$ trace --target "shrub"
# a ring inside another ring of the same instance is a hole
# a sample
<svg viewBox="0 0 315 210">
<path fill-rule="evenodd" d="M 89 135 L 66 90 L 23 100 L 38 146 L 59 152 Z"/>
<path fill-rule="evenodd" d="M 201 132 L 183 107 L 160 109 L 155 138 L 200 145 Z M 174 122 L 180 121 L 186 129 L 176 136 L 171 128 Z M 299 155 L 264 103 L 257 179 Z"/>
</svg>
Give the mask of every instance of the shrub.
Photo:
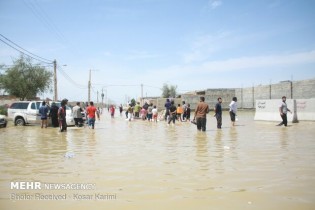
<svg viewBox="0 0 315 210">
<path fill-rule="evenodd" d="M 0 114 L 2 115 L 6 115 L 7 117 L 7 107 L 5 106 L 0 106 Z"/>
</svg>

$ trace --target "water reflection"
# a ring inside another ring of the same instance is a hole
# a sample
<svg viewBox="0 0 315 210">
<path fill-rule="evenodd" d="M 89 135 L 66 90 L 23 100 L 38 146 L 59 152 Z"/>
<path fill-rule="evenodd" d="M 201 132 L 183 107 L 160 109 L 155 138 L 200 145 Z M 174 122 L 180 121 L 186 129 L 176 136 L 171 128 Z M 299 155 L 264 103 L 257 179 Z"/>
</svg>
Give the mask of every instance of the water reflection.
<svg viewBox="0 0 315 210">
<path fill-rule="evenodd" d="M 208 137 L 206 132 L 198 132 L 200 131 L 196 132 L 194 140 L 195 140 L 196 146 L 196 156 L 195 160 L 199 163 L 199 169 L 202 170 L 207 171 L 209 168 L 209 163 L 208 144 Z"/>
<path fill-rule="evenodd" d="M 214 170 L 215 168 L 215 173 L 219 174 L 223 174 L 225 170 L 224 167 L 225 152 L 224 148 L 223 135 L 224 135 L 223 132 L 225 131 L 221 130 L 217 130 L 215 136 L 215 148 L 216 148 L 213 155 L 215 159 Z"/>
<path fill-rule="evenodd" d="M 288 132 L 286 127 L 284 127 L 280 129 L 280 133 L 279 138 L 280 144 L 282 149 L 287 149 L 288 145 L 288 141 L 289 137 L 288 136 Z"/>
<path fill-rule="evenodd" d="M 238 139 L 238 128 L 234 127 L 231 127 L 229 130 L 230 141 L 233 142 L 233 141 L 237 141 Z"/>
</svg>

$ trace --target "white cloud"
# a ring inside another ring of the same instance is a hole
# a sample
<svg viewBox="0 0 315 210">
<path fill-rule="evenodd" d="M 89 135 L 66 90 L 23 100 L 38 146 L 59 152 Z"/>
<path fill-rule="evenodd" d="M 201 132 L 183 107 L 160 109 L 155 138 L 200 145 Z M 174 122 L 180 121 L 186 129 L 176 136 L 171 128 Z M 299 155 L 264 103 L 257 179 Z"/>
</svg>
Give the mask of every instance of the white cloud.
<svg viewBox="0 0 315 210">
<path fill-rule="evenodd" d="M 210 0 L 209 3 L 211 9 L 215 9 L 220 6 L 222 5 L 222 1 L 218 0 Z"/>
<path fill-rule="evenodd" d="M 219 32 L 213 35 L 201 35 L 195 38 L 191 45 L 191 51 L 182 55 L 185 63 L 189 63 L 197 61 L 202 61 L 208 59 L 211 55 L 212 54 L 223 49 L 234 47 L 236 42 L 240 42 L 236 40 L 235 41 L 235 37 L 236 36 L 232 37 L 230 32 L 224 31 L 226 32 Z"/>
<path fill-rule="evenodd" d="M 315 50 L 308 52 L 302 52 L 293 54 L 281 55 L 268 55 L 264 56 L 244 57 L 231 59 L 220 61 L 214 61 L 206 62 L 201 65 L 199 69 L 204 72 L 217 71 L 229 71 L 243 69 L 252 69 L 266 67 L 271 67 L 284 66 L 300 64 L 311 63 L 315 63 Z"/>
<path fill-rule="evenodd" d="M 167 75 L 168 78 L 176 78 L 180 81 L 189 85 L 191 78 L 200 73 L 203 77 L 209 74 L 209 78 L 211 78 L 212 73 L 225 72 L 229 72 L 237 70 L 241 70 L 246 72 L 252 72 L 258 69 L 265 68 L 266 74 L 271 71 L 267 69 L 279 69 L 279 71 L 283 71 L 283 69 L 291 67 L 295 65 L 297 66 L 306 64 L 315 63 L 315 50 L 310 51 L 289 54 L 273 55 L 252 56 L 235 58 L 224 60 L 219 60 L 196 63 L 187 65 L 188 64 L 170 66 L 166 68 L 152 70 L 152 72 L 157 72 L 161 75 Z M 141 79 L 145 80 L 146 77 L 152 73 L 148 72 L 148 75 L 142 75 L 143 77 Z M 165 77 L 161 78 L 165 80 Z M 156 80 L 155 82 L 160 82 Z"/>
<path fill-rule="evenodd" d="M 208 60 L 213 56 L 211 55 L 217 55 L 221 53 L 225 53 L 226 50 L 234 52 L 245 46 L 250 46 L 272 38 L 280 33 L 279 30 L 261 31 L 250 33 L 245 34 L 239 31 L 225 31 L 220 31 L 213 33 L 209 34 L 205 34 L 199 35 L 190 40 L 190 49 L 182 54 L 184 62 L 187 63 L 200 62 Z"/>
</svg>

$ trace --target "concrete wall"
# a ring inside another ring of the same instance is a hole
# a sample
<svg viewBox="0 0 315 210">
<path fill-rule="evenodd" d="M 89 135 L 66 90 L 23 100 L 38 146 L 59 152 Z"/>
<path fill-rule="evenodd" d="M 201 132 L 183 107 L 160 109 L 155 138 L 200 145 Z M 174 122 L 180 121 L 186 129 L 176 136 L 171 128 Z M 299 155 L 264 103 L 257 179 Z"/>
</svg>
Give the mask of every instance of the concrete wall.
<svg viewBox="0 0 315 210">
<path fill-rule="evenodd" d="M 185 104 L 190 104 L 191 109 L 194 110 L 199 102 L 200 100 L 200 95 L 183 95 L 182 94 L 181 99 L 187 103 Z M 206 97 L 205 100 L 207 101 Z"/>
<path fill-rule="evenodd" d="M 221 104 L 223 109 L 228 109 L 229 107 L 229 105 L 232 99 L 235 95 L 235 89 L 207 89 L 205 93 L 205 100 L 208 104 L 211 110 L 213 110 L 217 102 L 217 98 L 220 97 L 222 98 L 222 104 Z M 198 97 L 198 101 L 199 103 L 199 99 Z"/>
<path fill-rule="evenodd" d="M 280 99 L 281 101 L 282 96 L 286 96 L 288 98 L 286 99 L 291 99 L 291 82 L 282 82 L 280 83 L 271 85 L 271 99 Z"/>
<path fill-rule="evenodd" d="M 293 98 L 298 99 L 306 99 L 315 98 L 315 79 L 310 79 L 312 80 L 305 80 L 293 82 Z"/>
<path fill-rule="evenodd" d="M 254 86 L 252 87 L 229 89 L 221 88 L 223 89 L 207 89 L 204 93 L 206 104 L 207 102 L 212 110 L 216 102 L 218 97 L 221 97 L 223 100 L 222 108 L 227 109 L 230 102 L 235 95 L 238 99 L 238 108 L 253 109 L 256 107 L 256 100 L 268 99 L 276 99 L 281 101 L 282 96 L 286 96 L 288 100 L 292 98 L 297 99 L 301 98 L 304 99 L 308 99 L 315 98 L 315 79 L 309 79 L 311 80 L 293 81 L 291 84 L 291 81 L 286 81 L 275 84 Z M 201 95 L 195 94 L 182 94 L 182 100 L 186 101 L 186 103 L 190 103 L 193 110 L 199 101 Z"/>
<path fill-rule="evenodd" d="M 290 81 L 281 82 L 276 84 L 266 85 L 261 85 L 253 87 L 239 88 L 235 89 L 235 96 L 238 98 L 239 108 L 256 108 L 256 100 L 267 99 L 276 99 L 281 100 L 282 96 L 286 96 L 288 100 L 289 99 L 297 99 L 301 98 L 304 99 L 308 99 L 315 98 L 315 79 L 311 79 L 309 80 L 295 81 L 291 83 Z"/>
<path fill-rule="evenodd" d="M 254 104 L 255 104 L 254 91 L 254 87 L 250 87 L 248 88 L 241 88 L 235 89 L 235 95 L 238 99 L 238 108 L 253 108 Z"/>
<path fill-rule="evenodd" d="M 315 99 L 287 99 L 286 103 L 287 103 L 288 108 L 293 112 L 287 114 L 288 120 L 289 122 L 306 121 L 315 121 Z M 281 121 L 281 117 L 279 113 L 279 107 L 281 104 L 281 99 L 273 99 L 269 100 L 258 100 L 256 101 L 256 105 L 255 120 L 272 121 Z"/>
<path fill-rule="evenodd" d="M 279 111 L 279 107 L 281 104 L 281 99 L 273 99 L 269 100 L 256 100 L 256 110 L 254 120 L 271 121 L 282 121 Z M 287 113 L 288 122 L 293 122 L 294 117 L 293 117 L 294 111 L 294 101 L 296 100 L 288 99 L 287 98 L 286 104 L 287 102 L 288 109 L 290 109 L 293 113 L 293 114 Z"/>
<path fill-rule="evenodd" d="M 302 120 L 300 121 L 306 120 L 315 121 L 315 99 L 297 99 L 296 102 L 296 108 L 297 116 L 297 120 Z"/>
<path fill-rule="evenodd" d="M 183 94 L 182 96 L 182 100 L 191 105 L 191 109 L 194 110 L 199 102 L 200 101 L 200 97 L 203 96 L 205 97 L 205 101 L 209 106 L 210 109 L 213 110 L 217 102 L 217 98 L 220 97 L 222 98 L 222 108 L 224 109 L 228 109 L 228 105 L 229 105 L 232 99 L 235 95 L 235 89 L 208 89 L 205 91 L 205 95 L 201 95 Z"/>
</svg>

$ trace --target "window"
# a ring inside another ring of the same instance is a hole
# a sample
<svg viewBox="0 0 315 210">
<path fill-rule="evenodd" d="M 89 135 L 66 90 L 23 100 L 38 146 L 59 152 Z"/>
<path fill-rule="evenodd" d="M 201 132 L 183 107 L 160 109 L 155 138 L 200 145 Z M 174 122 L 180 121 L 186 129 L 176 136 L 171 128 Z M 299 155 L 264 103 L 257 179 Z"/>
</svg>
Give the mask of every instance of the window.
<svg viewBox="0 0 315 210">
<path fill-rule="evenodd" d="M 39 108 L 40 107 L 42 103 L 40 102 L 36 102 L 36 106 L 38 110 Z"/>
<path fill-rule="evenodd" d="M 19 107 L 19 103 L 13 103 L 12 105 L 11 103 L 10 109 L 18 109 Z"/>
<path fill-rule="evenodd" d="M 35 103 L 32 103 L 31 105 L 31 109 L 34 109 L 32 110 L 36 109 Z"/>
<path fill-rule="evenodd" d="M 29 104 L 30 103 L 18 103 L 18 108 L 16 109 L 27 109 L 27 108 Z"/>
</svg>

